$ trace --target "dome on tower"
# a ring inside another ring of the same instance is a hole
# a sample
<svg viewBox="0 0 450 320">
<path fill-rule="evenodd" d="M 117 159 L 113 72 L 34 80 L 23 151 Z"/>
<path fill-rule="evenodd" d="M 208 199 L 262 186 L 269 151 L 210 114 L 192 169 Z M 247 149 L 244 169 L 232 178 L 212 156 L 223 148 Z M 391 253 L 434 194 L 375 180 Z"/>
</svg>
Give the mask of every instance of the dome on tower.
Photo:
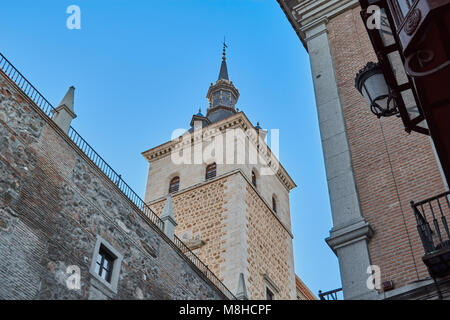
<svg viewBox="0 0 450 320">
<path fill-rule="evenodd" d="M 231 116 L 238 112 L 235 107 L 240 95 L 238 89 L 234 86 L 233 82 L 229 80 L 229 75 L 227 66 L 226 49 L 227 47 L 225 43 L 224 43 L 222 60 L 218 78 L 216 82 L 211 84 L 207 94 L 207 98 L 209 102 L 209 106 L 207 110 L 206 116 L 199 110 L 197 114 L 194 114 L 190 124 L 191 126 L 190 132 L 192 132 L 196 121 L 201 121 L 203 127 L 207 126 L 212 123 L 218 122 Z"/>
<path fill-rule="evenodd" d="M 235 114 L 237 112 L 235 106 L 240 96 L 239 92 L 232 82 L 229 79 L 226 56 L 226 44 L 224 44 L 222 60 L 218 78 L 215 84 L 211 84 L 207 94 L 207 98 L 209 101 L 209 106 L 206 117 L 213 123 L 224 119 Z"/>
</svg>

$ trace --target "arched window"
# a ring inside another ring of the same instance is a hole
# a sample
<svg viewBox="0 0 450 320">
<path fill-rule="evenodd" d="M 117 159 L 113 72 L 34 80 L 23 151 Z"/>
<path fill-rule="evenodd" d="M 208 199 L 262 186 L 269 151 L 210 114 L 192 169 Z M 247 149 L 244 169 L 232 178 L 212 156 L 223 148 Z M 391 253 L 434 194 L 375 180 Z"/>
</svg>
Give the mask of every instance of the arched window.
<svg viewBox="0 0 450 320">
<path fill-rule="evenodd" d="M 175 193 L 179 191 L 180 178 L 177 176 L 170 181 L 169 189 L 169 193 Z"/>
<path fill-rule="evenodd" d="M 277 212 L 277 201 L 275 196 L 272 196 L 272 208 L 275 213 Z"/>
<path fill-rule="evenodd" d="M 212 179 L 212 178 L 216 177 L 216 163 L 215 163 L 208 165 L 206 169 L 206 180 Z"/>
<path fill-rule="evenodd" d="M 257 176 L 255 170 L 253 170 L 252 173 L 252 183 L 255 188 L 257 187 Z"/>
</svg>

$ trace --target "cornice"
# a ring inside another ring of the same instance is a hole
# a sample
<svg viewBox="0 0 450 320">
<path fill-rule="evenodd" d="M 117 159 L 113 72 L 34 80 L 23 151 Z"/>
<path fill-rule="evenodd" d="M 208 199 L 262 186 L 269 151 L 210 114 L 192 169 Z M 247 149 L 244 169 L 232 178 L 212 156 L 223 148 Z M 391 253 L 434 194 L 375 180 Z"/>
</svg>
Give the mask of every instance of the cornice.
<svg viewBox="0 0 450 320">
<path fill-rule="evenodd" d="M 253 143 L 256 148 L 262 143 L 264 144 L 263 148 L 259 148 L 258 150 L 262 149 L 267 150 L 267 154 L 261 154 L 272 168 L 277 168 L 276 175 L 280 181 L 286 188 L 289 191 L 298 186 L 289 175 L 275 155 L 273 155 L 271 150 L 264 141 L 260 140 L 253 125 L 242 111 L 225 119 L 203 128 L 201 132 L 189 132 L 178 138 L 146 151 L 142 153 L 149 163 L 171 155 L 173 151 L 183 148 L 190 143 L 192 145 L 198 143 L 204 139 L 215 136 L 219 130 L 222 134 L 228 129 L 241 128 L 245 131 L 252 129 L 256 132 L 254 135 L 249 136 L 249 140 Z M 191 139 L 186 139 L 186 135 L 190 135 Z"/>
<path fill-rule="evenodd" d="M 294 20 L 291 23 L 296 30 L 303 42 L 307 42 L 306 32 L 320 24 L 326 23 L 330 19 L 349 9 L 359 6 L 359 0 L 299 0 L 295 1 L 277 0 L 281 5 L 288 8 L 284 10 L 289 20 Z"/>
<path fill-rule="evenodd" d="M 292 7 L 288 5 L 286 0 L 277 0 L 280 6 L 294 30 L 301 41 L 306 50 L 308 51 L 307 43 L 306 43 L 304 39 L 305 39 L 304 34 L 301 33 L 300 30 L 299 26 L 294 16 L 293 15 Z"/>
</svg>

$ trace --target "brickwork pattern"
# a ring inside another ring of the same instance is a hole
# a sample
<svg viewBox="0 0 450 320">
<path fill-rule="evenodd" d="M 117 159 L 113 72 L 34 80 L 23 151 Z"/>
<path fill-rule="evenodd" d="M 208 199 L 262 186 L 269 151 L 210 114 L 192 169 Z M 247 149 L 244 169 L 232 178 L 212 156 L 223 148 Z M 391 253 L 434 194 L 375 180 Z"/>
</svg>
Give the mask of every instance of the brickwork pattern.
<svg viewBox="0 0 450 320">
<path fill-rule="evenodd" d="M 376 61 L 377 59 L 360 16 L 360 8 L 356 7 L 330 20 L 328 24 L 329 38 L 338 85 L 352 157 L 353 168 L 361 207 L 363 215 L 375 231 L 375 235 L 368 245 L 372 263 L 381 267 L 382 281 L 393 280 L 397 287 L 429 276 L 421 260 L 423 249 L 418 235 L 414 216 L 409 204 L 411 200 L 420 201 L 444 191 L 444 186 L 429 137 L 415 133 L 407 134 L 400 119 L 395 117 L 378 120 L 369 110 L 366 102 L 354 87 L 354 76 L 369 61 Z"/>
<path fill-rule="evenodd" d="M 227 202 L 226 198 L 227 178 L 223 178 L 203 185 L 188 191 L 173 195 L 173 200 L 174 216 L 178 225 L 175 230 L 176 235 L 183 241 L 194 239 L 198 239 L 205 242 L 204 246 L 194 251 L 197 255 L 221 281 L 224 281 L 222 271 L 226 249 L 224 248 L 226 232 L 227 214 L 226 216 L 227 209 L 224 207 Z M 155 213 L 160 215 L 166 201 L 160 201 L 151 205 Z"/>
<path fill-rule="evenodd" d="M 296 277 L 296 292 L 297 300 L 317 300 L 317 299 L 314 295 L 301 279 L 297 276 Z"/>
<path fill-rule="evenodd" d="M 114 185 L 71 144 L 67 137 L 60 132 L 26 99 L 0 74 L 0 299 L 222 299 L 223 295 L 200 273 L 190 264 L 162 234 L 148 223 Z M 117 295 L 96 284 L 89 271 L 97 234 L 108 241 L 124 256 L 119 278 Z M 81 290 L 69 290 L 65 282 L 69 275 L 65 272 L 68 265 L 77 265 L 81 271 Z"/>
<path fill-rule="evenodd" d="M 253 188 L 248 185 L 246 198 L 247 210 L 248 246 L 248 270 L 249 274 L 248 283 L 248 290 L 253 299 L 262 300 L 266 299 L 265 292 L 266 283 L 263 275 L 267 275 L 271 281 L 273 281 L 280 291 L 276 293 L 276 299 L 286 300 L 293 299 L 290 284 L 292 284 L 293 271 L 289 264 L 289 255 L 291 242 L 291 238 L 278 222 L 270 211 L 261 200 Z"/>
</svg>

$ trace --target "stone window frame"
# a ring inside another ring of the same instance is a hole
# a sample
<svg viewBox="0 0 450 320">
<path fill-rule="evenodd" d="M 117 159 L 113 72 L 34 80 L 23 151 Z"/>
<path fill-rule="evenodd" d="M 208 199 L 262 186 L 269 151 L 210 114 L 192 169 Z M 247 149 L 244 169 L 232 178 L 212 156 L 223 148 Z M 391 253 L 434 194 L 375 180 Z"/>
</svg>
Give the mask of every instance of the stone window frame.
<svg viewBox="0 0 450 320">
<path fill-rule="evenodd" d="M 267 274 L 263 274 L 264 284 L 264 296 L 265 298 L 267 294 L 267 290 L 271 290 L 270 291 L 273 295 L 273 300 L 278 300 L 278 296 L 280 291 L 279 287 L 273 282 Z"/>
<path fill-rule="evenodd" d="M 177 176 L 171 178 L 169 184 L 169 194 L 173 194 L 178 192 L 180 187 L 180 184 L 181 180 L 179 175 L 175 175 Z M 176 186 L 175 184 L 176 182 Z"/>
<path fill-rule="evenodd" d="M 276 300 L 275 298 L 275 294 L 274 293 L 270 288 L 266 286 L 266 300 Z M 268 298 L 269 295 L 272 298 L 270 299 Z"/>
<path fill-rule="evenodd" d="M 279 202 L 278 199 L 277 195 L 275 193 L 273 194 L 272 195 L 272 210 L 278 215 Z"/>
<path fill-rule="evenodd" d="M 216 162 L 214 162 L 206 166 L 205 173 L 205 181 L 207 181 L 213 179 L 217 176 L 217 166 Z"/>
<path fill-rule="evenodd" d="M 92 276 L 103 285 L 114 293 L 117 294 L 118 283 L 122 261 L 123 261 L 123 255 L 117 250 L 108 242 L 100 236 L 97 236 L 96 244 L 94 250 L 92 257 L 91 265 L 89 271 Z M 101 247 L 102 248 L 107 251 L 114 259 L 111 275 L 111 280 L 108 282 L 95 272 L 97 259 L 99 255 Z"/>
<path fill-rule="evenodd" d="M 256 190 L 257 188 L 258 190 L 257 185 L 258 187 L 259 174 L 256 168 L 253 168 L 251 174 L 251 180 L 252 184 Z"/>
</svg>

